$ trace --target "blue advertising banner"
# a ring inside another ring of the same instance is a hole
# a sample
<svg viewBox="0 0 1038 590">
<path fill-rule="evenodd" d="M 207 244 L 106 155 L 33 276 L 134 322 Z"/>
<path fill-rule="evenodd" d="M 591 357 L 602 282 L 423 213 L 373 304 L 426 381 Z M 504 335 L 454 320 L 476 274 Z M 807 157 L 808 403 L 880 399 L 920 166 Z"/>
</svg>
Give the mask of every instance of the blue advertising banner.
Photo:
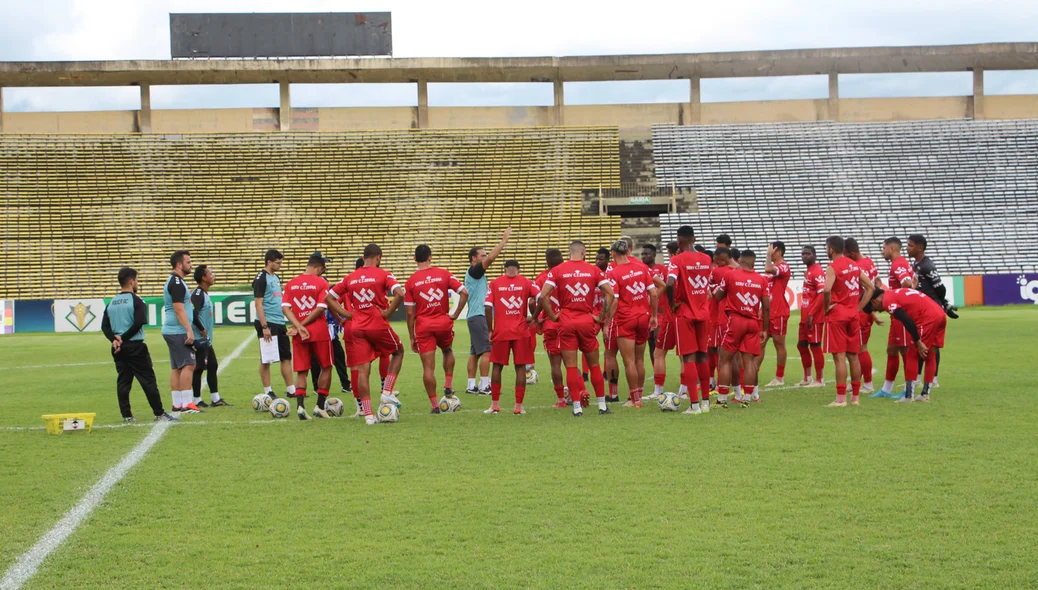
<svg viewBox="0 0 1038 590">
<path fill-rule="evenodd" d="M 14 303 L 15 333 L 34 332 L 54 332 L 55 326 L 53 311 L 54 300 L 19 300 Z"/>
<path fill-rule="evenodd" d="M 1038 304 L 1038 274 L 1018 274 L 1016 275 L 984 275 L 983 281 L 984 305 L 1034 304 Z"/>
</svg>

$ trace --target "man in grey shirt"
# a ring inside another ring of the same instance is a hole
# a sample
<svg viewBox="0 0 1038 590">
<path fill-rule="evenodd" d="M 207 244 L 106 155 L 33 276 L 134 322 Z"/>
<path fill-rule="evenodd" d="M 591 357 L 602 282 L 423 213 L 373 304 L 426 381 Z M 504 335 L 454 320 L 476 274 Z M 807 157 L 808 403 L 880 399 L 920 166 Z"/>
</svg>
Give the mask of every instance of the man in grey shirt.
<svg viewBox="0 0 1038 590">
<path fill-rule="evenodd" d="M 911 234 L 908 239 L 907 251 L 912 263 L 912 268 L 916 276 L 916 289 L 929 297 L 944 308 L 946 314 L 953 319 L 959 318 L 954 308 L 946 299 L 947 291 L 932 260 L 926 255 L 927 239 L 921 234 Z M 934 380 L 934 386 L 937 386 L 937 375 L 939 375 L 940 358 L 940 347 L 935 350 L 937 367 Z M 924 359 L 920 359 L 920 366 L 919 375 L 922 376 L 922 367 Z"/>
<path fill-rule="evenodd" d="M 489 254 L 481 247 L 474 247 L 469 251 L 470 265 L 465 274 L 463 283 L 469 294 L 469 304 L 467 310 L 467 321 L 470 338 L 470 356 L 467 364 L 468 378 L 466 393 L 486 395 L 490 395 L 489 360 L 489 353 L 491 349 L 488 326 L 485 315 L 484 303 L 487 292 L 486 270 L 502 252 L 511 234 L 511 228 L 507 228 L 503 233 L 500 241 Z M 476 379 L 477 368 L 480 375 L 480 381 L 477 388 Z"/>
</svg>

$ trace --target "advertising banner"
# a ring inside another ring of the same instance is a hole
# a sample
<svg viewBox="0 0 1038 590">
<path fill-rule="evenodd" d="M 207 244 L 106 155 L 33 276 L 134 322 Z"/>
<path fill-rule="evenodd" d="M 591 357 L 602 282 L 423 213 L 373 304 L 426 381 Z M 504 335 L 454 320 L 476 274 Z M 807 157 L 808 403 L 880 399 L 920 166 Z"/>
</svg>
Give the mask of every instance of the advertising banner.
<svg viewBox="0 0 1038 590">
<path fill-rule="evenodd" d="M 13 334 L 14 332 L 14 300 L 0 300 L 0 335 Z"/>
<path fill-rule="evenodd" d="M 253 295 L 250 291 L 246 293 L 210 293 L 214 308 L 214 324 L 220 326 L 241 326 L 251 324 L 255 318 L 255 307 Z M 148 312 L 148 327 L 159 327 L 163 320 L 163 297 L 144 297 Z M 104 302 L 105 306 L 112 299 L 106 298 Z"/>
<path fill-rule="evenodd" d="M 983 280 L 984 305 L 1038 304 L 1038 274 L 1018 274 L 1014 275 L 984 275 Z"/>
<path fill-rule="evenodd" d="M 105 302 L 101 299 L 72 299 L 68 300 L 54 300 L 53 310 L 54 332 L 100 332 Z"/>
<path fill-rule="evenodd" d="M 53 332 L 55 328 L 53 309 L 54 300 L 16 300 L 14 306 L 14 314 L 15 328 L 18 333 L 33 332 Z"/>
</svg>

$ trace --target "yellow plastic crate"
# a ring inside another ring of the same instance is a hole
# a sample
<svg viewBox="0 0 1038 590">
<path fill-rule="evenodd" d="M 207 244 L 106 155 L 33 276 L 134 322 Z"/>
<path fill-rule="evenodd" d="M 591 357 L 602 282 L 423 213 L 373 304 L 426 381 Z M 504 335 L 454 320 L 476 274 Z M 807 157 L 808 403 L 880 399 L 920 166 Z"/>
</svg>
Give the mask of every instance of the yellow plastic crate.
<svg viewBox="0 0 1038 590">
<path fill-rule="evenodd" d="M 47 432 L 51 434 L 60 434 L 63 432 L 72 432 L 81 431 L 90 432 L 96 413 L 64 413 L 62 414 L 52 414 L 42 415 L 42 418 L 45 422 Z"/>
</svg>

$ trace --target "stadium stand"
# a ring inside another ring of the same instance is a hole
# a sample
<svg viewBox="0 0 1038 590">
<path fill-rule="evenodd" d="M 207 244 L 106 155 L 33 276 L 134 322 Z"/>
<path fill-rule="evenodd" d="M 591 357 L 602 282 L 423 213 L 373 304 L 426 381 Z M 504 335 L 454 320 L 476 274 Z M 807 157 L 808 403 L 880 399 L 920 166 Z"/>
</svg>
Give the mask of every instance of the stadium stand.
<svg viewBox="0 0 1038 590">
<path fill-rule="evenodd" d="M 699 212 L 660 216 L 663 240 L 673 239 L 678 226 L 692 223 L 707 240 L 722 232 L 732 235 L 736 246 L 763 249 L 770 240 L 783 239 L 795 259 L 801 245 L 823 246 L 826 236 L 836 234 L 858 238 L 864 253 L 882 265 L 880 242 L 887 237 L 923 233 L 930 243 L 929 254 L 944 274 L 968 274 L 1034 272 L 1038 266 L 1038 120 L 984 121 L 938 120 L 913 122 L 851 123 L 825 122 L 703 126 L 659 125 L 652 129 L 657 182 L 695 191 Z"/>
<path fill-rule="evenodd" d="M 459 130 L 402 130 L 312 133 L 155 135 L 0 135 L 0 200 L 4 206 L 3 246 L 6 263 L 0 271 L 0 298 L 26 299 L 110 294 L 119 265 L 132 265 L 142 272 L 141 294 L 157 295 L 168 273 L 167 256 L 176 248 L 190 249 L 196 262 L 212 265 L 222 287 L 248 285 L 270 246 L 286 253 L 285 276 L 301 270 L 309 253 L 318 249 L 335 259 L 329 273 L 333 280 L 346 272 L 367 242 L 379 242 L 385 252 L 383 266 L 407 277 L 413 267 L 414 245 L 430 243 L 437 263 L 459 273 L 467 264 L 467 250 L 473 245 L 492 245 L 507 225 L 516 228 L 506 256 L 518 258 L 531 275 L 543 266 L 543 250 L 579 238 L 596 245 L 609 243 L 619 232 L 619 220 L 581 215 L 582 188 L 619 187 L 619 130 L 608 126 Z"/>
</svg>

